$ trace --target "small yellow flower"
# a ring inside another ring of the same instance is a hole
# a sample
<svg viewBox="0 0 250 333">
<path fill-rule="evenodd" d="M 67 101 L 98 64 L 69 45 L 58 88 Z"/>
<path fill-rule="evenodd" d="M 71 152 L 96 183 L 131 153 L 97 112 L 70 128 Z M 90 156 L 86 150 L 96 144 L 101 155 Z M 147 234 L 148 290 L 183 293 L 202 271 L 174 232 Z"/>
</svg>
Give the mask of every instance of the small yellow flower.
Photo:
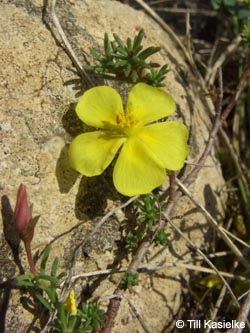
<svg viewBox="0 0 250 333">
<path fill-rule="evenodd" d="M 65 308 L 70 314 L 75 315 L 77 314 L 77 309 L 75 295 L 74 290 L 71 290 L 67 298 L 64 303 Z"/>
<path fill-rule="evenodd" d="M 175 109 L 175 103 L 172 97 L 162 89 L 150 86 L 143 83 L 138 83 L 130 91 L 125 111 L 124 111 L 121 97 L 115 89 L 107 86 L 100 86 L 89 89 L 84 93 L 76 107 L 76 112 L 79 118 L 87 125 L 101 129 L 101 130 L 78 135 L 71 143 L 69 150 L 69 155 L 71 166 L 84 175 L 89 176 L 99 175 L 105 170 L 115 157 L 116 153 L 120 150 L 113 172 L 113 179 L 116 190 L 125 195 L 130 196 L 149 193 L 164 182 L 166 175 L 166 170 L 177 170 L 181 169 L 188 154 L 187 140 L 188 136 L 188 130 L 182 123 L 175 121 L 154 122 L 172 114 Z"/>
</svg>

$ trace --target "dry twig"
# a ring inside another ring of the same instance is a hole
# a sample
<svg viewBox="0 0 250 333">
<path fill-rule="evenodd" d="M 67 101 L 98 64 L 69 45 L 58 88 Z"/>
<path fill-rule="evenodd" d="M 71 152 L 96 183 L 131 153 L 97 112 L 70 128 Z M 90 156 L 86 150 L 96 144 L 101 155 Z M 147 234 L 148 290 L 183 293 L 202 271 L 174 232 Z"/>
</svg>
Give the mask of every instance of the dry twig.
<svg viewBox="0 0 250 333">
<path fill-rule="evenodd" d="M 141 0 L 135 0 L 152 18 L 165 30 L 177 44 L 179 46 L 188 62 L 195 71 L 197 71 L 196 68 L 196 66 L 192 58 L 187 50 L 179 38 L 169 26 L 170 25 L 167 25 L 163 19 L 161 19 L 159 15 L 152 9 L 150 7 L 145 1 Z"/>
<path fill-rule="evenodd" d="M 250 266 L 249 262 L 246 260 L 240 250 L 238 249 L 225 232 L 225 229 L 219 225 L 209 212 L 207 211 L 205 207 L 195 200 L 195 199 L 191 193 L 185 185 L 178 179 L 176 179 L 176 182 L 181 189 L 198 208 L 200 209 L 207 219 L 212 226 L 218 233 L 228 246 L 231 250 L 236 256 L 243 265 L 244 267 L 249 268 Z"/>
<path fill-rule="evenodd" d="M 161 270 L 168 268 L 176 267 L 181 269 L 182 268 L 189 270 L 201 272 L 209 274 L 214 274 L 214 270 L 203 266 L 197 265 L 188 264 L 184 262 L 180 261 L 181 262 L 166 263 L 158 265 L 143 265 L 139 266 L 138 271 L 139 272 L 153 272 Z M 116 274 L 122 274 L 128 270 L 128 269 L 124 267 L 125 268 L 115 269 L 108 269 L 96 271 L 89 272 L 72 276 L 71 282 L 72 284 L 76 282 L 77 280 L 81 279 L 85 279 L 98 276 Z M 241 281 L 247 281 L 247 277 L 237 275 L 230 273 L 222 271 L 219 271 L 220 273 L 223 277 Z M 60 287 L 62 287 L 64 283 L 62 283 Z M 203 261 L 203 256 L 202 259 Z"/>
<path fill-rule="evenodd" d="M 181 235 L 192 248 L 200 254 L 207 263 L 221 279 L 229 292 L 232 298 L 236 303 L 239 307 L 240 306 L 238 301 L 236 297 L 228 283 L 220 272 L 214 265 L 200 249 L 183 233 L 171 220 L 166 214 L 165 217 L 171 226 Z"/>
<path fill-rule="evenodd" d="M 89 75 L 87 74 L 82 65 L 79 61 L 66 36 L 62 28 L 59 20 L 55 12 L 56 0 L 52 0 L 51 3 L 51 7 L 50 14 L 53 22 L 61 38 L 64 45 L 66 51 L 77 71 L 80 76 L 86 84 L 90 87 L 94 86 L 94 84 L 91 79 Z"/>
<path fill-rule="evenodd" d="M 215 78 L 217 74 L 218 69 L 223 66 L 223 65 L 230 55 L 237 50 L 242 40 L 242 38 L 239 34 L 238 36 L 234 38 L 234 39 L 227 47 L 223 53 L 222 51 L 219 57 L 215 62 L 215 63 L 207 68 L 207 72 L 205 77 L 205 81 L 208 85 L 212 85 L 214 82 Z"/>
</svg>

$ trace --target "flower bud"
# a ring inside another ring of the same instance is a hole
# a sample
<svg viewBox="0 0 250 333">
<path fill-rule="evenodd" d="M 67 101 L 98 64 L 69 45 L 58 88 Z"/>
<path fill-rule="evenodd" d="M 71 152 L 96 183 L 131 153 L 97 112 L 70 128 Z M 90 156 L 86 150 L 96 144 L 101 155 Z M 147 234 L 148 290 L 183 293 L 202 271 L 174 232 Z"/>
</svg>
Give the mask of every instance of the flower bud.
<svg viewBox="0 0 250 333">
<path fill-rule="evenodd" d="M 28 198 L 26 189 L 25 185 L 21 184 L 18 190 L 16 204 L 14 214 L 15 223 L 15 227 L 19 235 L 20 239 L 24 241 L 25 242 L 31 242 L 32 239 L 34 234 L 34 225 L 32 221 L 32 215 L 30 209 L 28 205 Z"/>
</svg>

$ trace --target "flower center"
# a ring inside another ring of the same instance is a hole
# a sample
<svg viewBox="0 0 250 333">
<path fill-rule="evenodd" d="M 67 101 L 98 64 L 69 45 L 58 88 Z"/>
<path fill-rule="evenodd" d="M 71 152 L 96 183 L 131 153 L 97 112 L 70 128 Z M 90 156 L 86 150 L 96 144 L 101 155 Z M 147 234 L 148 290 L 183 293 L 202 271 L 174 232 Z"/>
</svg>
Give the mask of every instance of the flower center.
<svg viewBox="0 0 250 333">
<path fill-rule="evenodd" d="M 116 116 L 116 121 L 117 125 L 122 131 L 122 132 L 128 136 L 131 136 L 134 132 L 135 126 L 138 122 L 138 120 L 131 114 L 126 114 L 119 112 Z"/>
</svg>

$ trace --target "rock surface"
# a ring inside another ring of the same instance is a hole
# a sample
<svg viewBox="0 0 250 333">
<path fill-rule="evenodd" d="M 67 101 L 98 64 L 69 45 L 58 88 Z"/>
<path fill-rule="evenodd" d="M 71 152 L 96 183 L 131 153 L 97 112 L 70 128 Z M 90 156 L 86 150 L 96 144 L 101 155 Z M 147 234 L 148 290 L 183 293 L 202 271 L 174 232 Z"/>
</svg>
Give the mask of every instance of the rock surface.
<svg viewBox="0 0 250 333">
<path fill-rule="evenodd" d="M 52 35 L 42 17 L 44 12 L 43 1 L 3 0 L 0 4 L 1 19 L 0 26 L 0 187 L 2 202 L 2 221 L 0 228 L 1 237 L 0 246 L 1 274 L 4 279 L 20 273 L 14 262 L 12 253 L 6 240 L 11 239 L 6 224 L 11 214 L 9 203 L 14 207 L 17 189 L 20 183 L 26 184 L 34 214 L 41 216 L 33 242 L 33 252 L 39 257 L 47 244 L 52 244 L 52 257 L 60 256 L 60 270 L 68 270 L 75 247 L 82 242 L 101 216 L 126 200 L 114 191 L 111 168 L 101 176 L 92 178 L 81 177 L 68 166 L 67 148 L 71 138 L 81 131 L 81 126 L 74 113 L 74 107 L 81 90 L 78 77 L 72 64 L 64 50 Z M 175 99 L 177 104 L 176 117 L 188 125 L 190 132 L 190 162 L 196 162 L 205 145 L 211 125 L 210 117 L 213 113 L 210 100 L 206 97 L 181 51 L 169 34 L 165 32 L 145 14 L 115 1 L 68 0 L 59 2 L 56 11 L 65 32 L 72 46 L 82 63 L 89 59 L 89 47 L 102 48 L 104 31 L 111 36 L 115 31 L 123 38 L 136 36 L 138 26 L 144 28 L 146 35 L 144 46 L 159 45 L 163 49 L 153 60 L 161 64 L 168 63 L 171 69 L 166 79 L 166 88 Z M 158 333 L 170 325 L 180 308 L 182 296 L 182 277 L 187 277 L 187 272 L 181 267 L 168 267 L 152 275 L 140 274 L 140 284 L 126 295 L 135 307 L 151 332 Z M 89 241 L 88 245 L 77 259 L 74 275 L 116 266 L 118 259 L 122 258 L 121 265 L 125 267 L 129 264 L 119 242 L 126 219 L 121 211 L 107 221 L 99 233 Z M 216 218 L 223 213 L 220 199 L 217 194 L 223 184 L 221 171 L 215 156 L 211 156 L 207 162 L 213 167 L 202 169 L 192 189 L 195 198 L 211 210 Z M 174 211 L 175 221 L 199 247 L 205 244 L 204 233 L 207 229 L 206 220 L 186 198 L 182 198 Z M 19 291 L 12 291 L 6 318 L 6 332 L 27 332 L 32 323 L 39 330 L 39 320 L 33 321 L 32 311 L 22 303 Z M 184 240 L 168 228 L 171 233 L 171 242 L 162 251 L 154 247 L 148 257 L 149 264 L 167 264 L 192 258 L 190 252 Z M 77 295 L 87 299 L 90 292 L 92 299 L 111 295 L 121 275 L 117 274 L 110 277 L 97 277 L 79 280 L 75 287 Z M 143 332 L 141 326 L 124 299 L 113 332 Z M 20 257 L 24 270 L 29 270 L 22 243 Z M 100 300 L 100 305 L 105 308 L 107 301 Z M 23 300 L 29 295 L 22 295 Z"/>
</svg>

